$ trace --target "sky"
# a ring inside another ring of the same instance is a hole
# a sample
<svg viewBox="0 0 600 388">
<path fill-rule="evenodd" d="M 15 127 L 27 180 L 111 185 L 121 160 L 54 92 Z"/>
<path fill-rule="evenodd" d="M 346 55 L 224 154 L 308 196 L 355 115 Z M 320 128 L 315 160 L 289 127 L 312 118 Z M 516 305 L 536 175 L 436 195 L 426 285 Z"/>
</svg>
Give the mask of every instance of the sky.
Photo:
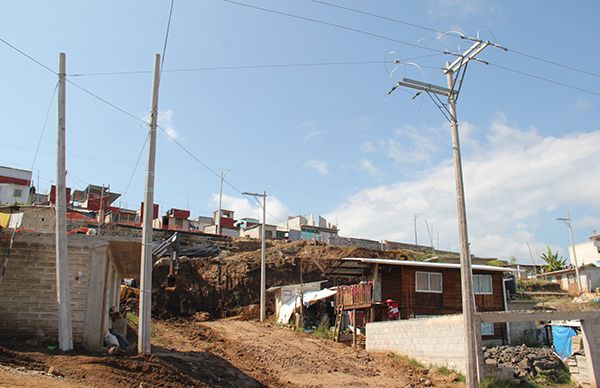
<svg viewBox="0 0 600 388">
<path fill-rule="evenodd" d="M 451 136 L 448 122 L 427 96 L 400 89 L 388 96 L 390 88 L 404 77 L 446 86 L 443 64 L 456 58 L 442 53 L 464 51 L 470 43 L 444 31 L 486 38 L 509 49 L 488 47 L 478 57 L 486 62 L 469 63 L 457 105 L 461 140 L 469 234 L 472 254 L 531 262 L 528 244 L 536 258 L 549 246 L 568 257 L 568 228 L 555 220 L 570 210 L 576 243 L 585 242 L 594 229 L 600 229 L 600 56 L 597 47 L 599 3 L 591 0 L 571 5 L 557 1 L 441 0 L 372 2 L 325 0 L 333 4 L 387 17 L 379 18 L 313 1 L 239 0 L 238 4 L 221 0 L 175 0 L 160 87 L 158 137 L 155 200 L 164 212 L 173 207 L 190 209 L 193 216 L 208 215 L 218 206 L 219 174 L 226 171 L 223 205 L 236 211 L 236 217 L 257 217 L 261 214 L 255 203 L 241 195 L 241 191 L 267 192 L 268 223 L 281 223 L 289 215 L 315 213 L 338 225 L 342 236 L 414 242 L 413 219 L 417 215 L 418 242 L 444 249 L 459 249 Z M 116 204 L 137 209 L 144 196 L 146 121 L 150 107 L 154 53 L 162 53 L 171 1 L 156 1 L 107 1 L 3 2 L 0 17 L 0 38 L 52 69 L 57 69 L 59 52 L 66 52 L 68 79 L 106 102 L 69 83 L 67 87 L 67 184 L 77 190 L 89 184 L 105 184 L 124 197 Z M 47 190 L 55 179 L 56 107 L 56 75 L 0 42 L 2 127 L 0 164 L 33 170 L 41 192 Z M 430 28 L 416 28 L 396 20 Z"/>
</svg>

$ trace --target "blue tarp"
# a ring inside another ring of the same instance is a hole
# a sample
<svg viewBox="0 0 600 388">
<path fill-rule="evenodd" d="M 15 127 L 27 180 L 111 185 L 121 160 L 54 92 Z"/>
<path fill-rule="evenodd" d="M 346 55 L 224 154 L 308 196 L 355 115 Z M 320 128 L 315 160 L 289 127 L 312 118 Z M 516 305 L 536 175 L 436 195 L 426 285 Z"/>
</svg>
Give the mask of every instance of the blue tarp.
<svg viewBox="0 0 600 388">
<path fill-rule="evenodd" d="M 572 337 L 577 334 L 575 330 L 571 327 L 565 326 L 552 326 L 552 330 L 553 340 L 555 352 L 559 355 L 562 360 L 564 360 L 572 355 Z"/>
</svg>

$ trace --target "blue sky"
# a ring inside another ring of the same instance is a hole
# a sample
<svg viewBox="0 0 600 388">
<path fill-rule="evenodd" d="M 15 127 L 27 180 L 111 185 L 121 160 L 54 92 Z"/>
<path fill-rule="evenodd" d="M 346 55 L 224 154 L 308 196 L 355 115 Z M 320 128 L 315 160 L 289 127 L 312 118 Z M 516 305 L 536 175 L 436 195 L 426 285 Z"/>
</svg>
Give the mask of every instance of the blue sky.
<svg viewBox="0 0 600 388">
<path fill-rule="evenodd" d="M 344 236 L 413 241 L 412 216 L 417 212 L 420 243 L 428 241 L 425 218 L 439 236 L 440 248 L 458 248 L 450 131 L 442 115 L 424 95 L 413 100 L 405 93 L 385 94 L 397 79 L 405 76 L 443 85 L 447 82 L 440 69 L 450 57 L 413 47 L 392 40 L 452 51 L 464 50 L 468 43 L 449 36 L 439 39 L 435 33 L 309 1 L 242 1 L 248 4 L 334 23 L 394 39 L 385 39 L 214 0 L 198 1 L 175 0 L 165 65 L 165 70 L 210 67 L 403 59 L 420 64 L 423 74 L 414 66 L 401 66 L 390 75 L 393 65 L 374 64 L 164 72 L 160 92 L 161 125 L 215 171 L 230 170 L 226 178 L 241 191 L 269 191 L 269 221 L 275 223 L 292 213 L 321 213 L 338 224 Z M 528 259 L 527 242 L 540 254 L 547 244 L 566 254 L 567 228 L 553 220 L 571 209 L 577 241 L 582 243 L 594 228 L 600 228 L 600 156 L 599 99 L 600 78 L 537 61 L 510 51 L 488 48 L 479 56 L 493 64 L 471 63 L 458 106 L 463 146 L 467 205 L 472 250 L 477 255 Z M 60 51 L 66 52 L 68 74 L 152 70 L 153 54 L 162 51 L 170 1 L 5 2 L 0 19 L 0 37 L 55 69 Z M 599 74 L 600 60 L 597 48 L 599 3 L 585 0 L 572 8 L 559 1 L 430 0 L 417 2 L 397 1 L 366 2 L 329 0 L 338 4 L 446 31 L 455 30 L 496 40 L 506 47 Z M 112 190 L 124 193 L 146 135 L 144 125 L 71 86 L 67 98 L 68 184 L 77 189 L 89 183 L 110 184 Z M 3 108 L 1 163 L 30 169 L 57 77 L 2 44 L 3 69 L 0 98 Z M 158 141 L 156 200 L 164 211 L 171 207 L 191 208 L 193 215 L 208 214 L 216 207 L 219 179 L 161 134 Z M 149 109 L 152 74 L 137 74 L 71 77 L 75 82 L 142 119 Z M 54 178 L 55 109 L 53 105 L 34 168 L 40 171 L 40 188 L 47 189 Z M 122 204 L 137 208 L 143 197 L 144 155 Z M 237 216 L 257 216 L 257 210 L 236 191 L 226 186 L 225 205 L 237 211 Z M 507 71 L 493 65 L 500 65 L 589 90 L 596 94 L 566 88 Z"/>
</svg>

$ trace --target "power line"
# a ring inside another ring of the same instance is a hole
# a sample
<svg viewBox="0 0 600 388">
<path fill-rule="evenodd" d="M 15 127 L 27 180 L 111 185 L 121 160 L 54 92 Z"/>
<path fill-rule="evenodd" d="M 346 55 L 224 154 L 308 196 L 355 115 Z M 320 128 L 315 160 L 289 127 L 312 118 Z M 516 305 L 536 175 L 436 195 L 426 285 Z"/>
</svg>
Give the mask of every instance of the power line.
<svg viewBox="0 0 600 388">
<path fill-rule="evenodd" d="M 163 50 L 161 60 L 161 64 L 160 68 L 161 74 L 163 68 L 165 57 L 167 46 L 172 16 L 173 10 L 174 0 L 171 0 L 170 8 L 167 26 L 164 41 Z"/>
<path fill-rule="evenodd" d="M 40 147 L 45 130 L 49 116 L 54 100 L 58 86 L 58 81 L 55 85 L 46 114 L 44 119 L 41 131 L 35 151 L 31 169 L 32 171 L 33 172 L 37 158 Z"/>
<path fill-rule="evenodd" d="M 267 64 L 249 65 L 216 66 L 210 67 L 200 67 L 173 69 L 167 69 L 161 71 L 164 73 L 189 72 L 214 71 L 239 70 L 256 69 L 281 68 L 306 67 L 331 66 L 345 66 L 360 65 L 383 64 L 393 64 L 397 62 L 393 60 L 367 60 L 363 61 L 344 61 L 322 62 L 294 63 Z M 68 74 L 69 77 L 84 77 L 99 76 L 122 75 L 149 74 L 153 72 L 149 70 L 134 70 L 130 71 L 99 72 L 89 73 L 78 73 Z M 405 58 L 402 61 L 419 59 L 443 55 L 444 54 L 431 54 Z M 433 68 L 437 69 L 440 67 L 420 66 L 426 68 Z"/>
<path fill-rule="evenodd" d="M 584 70 L 568 65 L 563 64 L 547 59 L 537 56 L 520 51 L 513 49 L 508 48 L 507 51 L 526 57 L 549 64 L 566 69 L 583 74 L 595 77 L 600 78 L 600 74 Z"/>
<path fill-rule="evenodd" d="M 540 76 L 501 65 L 495 64 L 490 62 L 489 65 L 500 69 L 518 74 L 525 76 L 543 81 L 563 87 L 594 95 L 596 96 L 600 96 L 600 92 L 595 91 L 583 88 L 562 82 Z"/>
<path fill-rule="evenodd" d="M 313 2 L 331 7 L 345 10 L 369 16 L 392 22 L 424 30 L 441 34 L 445 33 L 445 32 L 432 28 L 421 25 L 415 23 L 409 22 L 395 18 L 388 17 L 383 15 L 376 14 L 361 10 L 345 6 L 343 6 L 319 0 L 308 0 Z"/>
<path fill-rule="evenodd" d="M 232 0 L 222 0 L 228 3 L 261 11 L 280 15 L 298 19 L 329 26 L 377 38 L 397 43 L 408 46 L 442 54 L 448 54 L 447 52 L 410 42 L 404 41 L 390 37 L 351 27 L 318 19 L 284 12 L 272 9 L 257 6 Z"/>
<path fill-rule="evenodd" d="M 8 46 L 22 55 L 26 57 L 37 64 L 54 74 L 57 75 L 57 73 L 52 69 L 46 65 L 16 47 L 5 40 L 1 38 L 0 37 L 0 42 L 1 42 Z"/>
<path fill-rule="evenodd" d="M 373 13 L 366 11 L 345 6 L 335 4 L 320 0 L 309 0 L 309 1 L 331 7 L 369 16 L 419 29 L 440 34 L 447 34 L 454 37 L 462 39 L 469 39 L 465 36 L 446 32 L 433 28 L 395 18 Z M 583 74 L 595 77 L 600 78 L 600 74 L 578 68 L 538 56 L 514 49 L 507 48 L 506 51 L 532 59 L 559 67 Z"/>
<path fill-rule="evenodd" d="M 141 148 L 134 166 L 134 168 L 132 172 L 126 187 L 123 194 L 122 194 L 120 203 L 119 207 L 121 207 L 122 201 L 127 194 L 130 186 L 134 177 L 140 160 L 142 156 L 148 140 L 149 134 L 146 134 L 146 136 L 143 144 Z"/>
</svg>

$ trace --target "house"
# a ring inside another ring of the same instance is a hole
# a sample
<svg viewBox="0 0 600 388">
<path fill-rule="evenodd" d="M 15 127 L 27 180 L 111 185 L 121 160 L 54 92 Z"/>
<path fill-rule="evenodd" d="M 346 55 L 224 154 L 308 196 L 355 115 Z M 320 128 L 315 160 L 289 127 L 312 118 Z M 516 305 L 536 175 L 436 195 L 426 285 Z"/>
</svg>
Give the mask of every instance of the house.
<svg viewBox="0 0 600 388">
<path fill-rule="evenodd" d="M 220 211 L 220 225 L 218 221 L 219 219 L 219 210 L 213 212 L 213 216 L 214 224 L 204 227 L 204 231 L 205 233 L 237 237 L 239 236 L 239 228 L 235 226 L 236 221 L 234 218 L 234 211 L 230 210 L 222 209 Z M 220 231 L 218 230 L 220 226 Z"/>
<path fill-rule="evenodd" d="M 593 264 L 600 267 L 600 234 L 595 234 L 589 237 L 589 241 L 582 243 L 574 245 L 575 252 L 577 256 L 577 261 L 578 265 L 584 265 Z M 571 264 L 575 264 L 573 246 L 569 246 L 569 255 Z"/>
<path fill-rule="evenodd" d="M 137 277 L 139 273 L 141 243 L 139 238 L 81 235 L 73 234 L 68 236 L 68 253 L 73 339 L 76 344 L 81 344 L 91 351 L 98 351 L 103 345 L 104 334 L 111 326 L 109 309 L 119 309 L 119 291 L 120 283 L 123 278 Z M 55 234 L 51 233 L 33 233 L 23 232 L 15 235 L 0 286 L 0 330 L 16 337 L 27 337 L 48 338 L 54 341 L 58 337 L 56 282 Z M 9 233 L 0 233 L 0 249 L 4 252 L 10 242 Z"/>
<path fill-rule="evenodd" d="M 279 322 L 281 307 L 294 299 L 302 292 L 317 291 L 321 290 L 323 282 L 324 284 L 328 280 L 322 280 L 318 281 L 304 283 L 270 287 L 266 291 L 273 294 L 275 299 L 275 316 Z"/>
<path fill-rule="evenodd" d="M 239 220 L 235 223 L 236 228 L 237 227 L 241 229 L 240 230 L 241 235 L 243 231 L 247 229 L 251 228 L 261 223 L 258 219 L 252 218 L 243 218 Z"/>
<path fill-rule="evenodd" d="M 575 267 L 536 275 L 535 278 L 542 279 L 556 283 L 558 283 L 562 289 L 571 293 L 578 293 L 578 288 Z M 600 268 L 593 264 L 579 266 L 579 273 L 583 292 L 593 292 L 598 288 L 600 288 Z"/>
<path fill-rule="evenodd" d="M 262 224 L 258 224 L 248 228 L 240 231 L 240 237 L 243 237 L 257 239 L 262 239 Z M 273 225 L 265 224 L 265 239 L 273 239 L 277 237 L 277 226 Z"/>
<path fill-rule="evenodd" d="M 460 264 L 372 258 L 344 258 L 330 268 L 327 275 L 362 278 L 368 281 L 352 287 L 340 287 L 336 299 L 337 307 L 346 311 L 362 310 L 371 321 L 384 319 L 388 316 L 386 303 L 397 306 L 399 310 L 399 319 L 421 318 L 442 315 L 457 314 L 462 312 L 461 281 Z M 506 296 L 503 279 L 505 274 L 517 271 L 510 268 L 485 265 L 472 265 L 475 302 L 478 311 L 506 311 Z M 505 324 L 484 324 L 482 328 L 482 334 L 486 340 L 502 341 L 505 337 Z"/>
<path fill-rule="evenodd" d="M 4 166 L 0 166 L 0 204 L 23 204 L 30 203 L 30 192 L 32 175 L 31 171 L 8 167 Z"/>
<path fill-rule="evenodd" d="M 189 220 L 190 231 L 195 232 L 203 232 L 205 227 L 209 226 L 214 224 L 214 221 L 212 217 L 203 216 L 199 216 L 195 219 L 191 220 Z"/>
<path fill-rule="evenodd" d="M 326 219 L 320 216 L 319 215 L 317 221 L 315 221 L 314 217 L 311 213 L 308 218 L 301 215 L 295 216 L 290 216 L 285 224 L 279 225 L 279 232 L 283 235 L 286 230 L 288 233 L 287 238 L 292 241 L 299 240 L 313 240 L 325 242 L 328 242 L 331 236 L 337 236 L 338 230 L 336 226 L 328 223 Z"/>
<path fill-rule="evenodd" d="M 190 231 L 190 226 L 189 221 L 190 211 L 182 209 L 170 208 L 164 216 L 157 218 L 153 220 L 153 228 L 160 229 L 174 230 L 183 231 Z"/>
</svg>

